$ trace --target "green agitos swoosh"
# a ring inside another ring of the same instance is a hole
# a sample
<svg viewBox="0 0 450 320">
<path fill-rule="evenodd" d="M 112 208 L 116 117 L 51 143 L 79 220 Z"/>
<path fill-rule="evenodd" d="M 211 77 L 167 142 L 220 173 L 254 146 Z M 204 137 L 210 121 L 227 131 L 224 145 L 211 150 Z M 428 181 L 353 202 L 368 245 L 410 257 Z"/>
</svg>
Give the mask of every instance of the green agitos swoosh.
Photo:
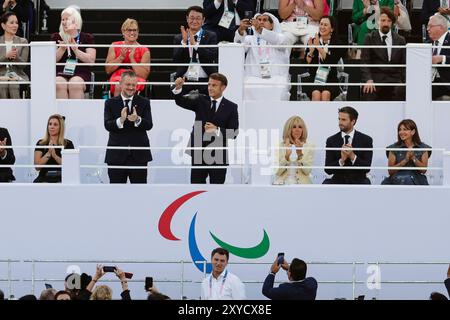
<svg viewBox="0 0 450 320">
<path fill-rule="evenodd" d="M 210 234 L 217 244 L 221 247 L 228 250 L 231 253 L 242 258 L 253 259 L 259 258 L 263 256 L 268 252 L 270 245 L 270 241 L 268 236 L 265 230 L 263 228 L 264 234 L 262 241 L 257 245 L 253 247 L 247 248 L 236 247 L 224 242 L 217 237 L 210 231 Z"/>
</svg>

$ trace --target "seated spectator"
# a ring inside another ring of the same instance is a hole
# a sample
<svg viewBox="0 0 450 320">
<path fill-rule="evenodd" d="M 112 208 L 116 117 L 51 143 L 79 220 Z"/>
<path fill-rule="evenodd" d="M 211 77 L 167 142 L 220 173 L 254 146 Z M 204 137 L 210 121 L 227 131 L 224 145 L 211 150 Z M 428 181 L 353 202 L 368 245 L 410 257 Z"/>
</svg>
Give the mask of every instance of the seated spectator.
<svg viewBox="0 0 450 320">
<path fill-rule="evenodd" d="M 4 148 L 4 146 L 11 146 L 12 144 L 11 138 L 9 133 L 7 129 L 0 127 L 0 165 L 12 165 L 15 163 L 15 159 L 14 150 L 11 148 Z M 0 167 L 0 182 L 11 182 L 15 180 L 13 173 L 12 168 Z"/>
<path fill-rule="evenodd" d="M 365 41 L 366 35 L 379 28 L 379 23 L 378 23 L 381 13 L 381 7 L 387 7 L 391 10 L 394 10 L 394 0 L 353 0 L 352 18 L 352 22 L 355 24 L 353 30 L 353 40 L 359 45 L 364 45 Z"/>
<path fill-rule="evenodd" d="M 176 72 L 175 78 L 181 77 L 185 77 L 188 82 L 195 82 L 207 84 L 209 75 L 217 72 L 218 68 L 209 66 L 201 66 L 198 64 L 207 63 L 218 63 L 218 49 L 215 47 L 199 47 L 199 45 L 213 45 L 217 44 L 217 36 L 213 31 L 206 30 L 202 27 L 205 20 L 202 7 L 197 6 L 193 6 L 188 8 L 186 12 L 187 28 L 180 26 L 180 34 L 175 35 L 173 44 L 178 45 L 183 45 L 183 47 L 174 48 L 173 57 L 173 63 L 191 64 L 188 66 L 178 66 Z M 183 89 L 183 94 L 193 90 L 198 90 L 200 93 L 208 95 L 207 85 L 186 85 Z"/>
<path fill-rule="evenodd" d="M 392 48 L 392 46 L 403 46 L 407 44 L 404 38 L 391 30 L 396 21 L 394 14 L 389 8 L 382 7 L 378 22 L 379 26 L 379 30 L 374 30 L 366 36 L 364 44 L 368 46 L 381 46 L 385 44 L 386 48 L 363 48 L 362 53 L 362 58 L 363 64 L 372 65 L 381 64 L 385 65 L 394 64 L 406 64 L 406 48 Z M 385 101 L 387 100 L 404 101 L 405 97 L 405 86 L 378 86 L 373 83 L 405 83 L 406 67 L 374 67 L 361 67 L 362 81 L 366 83 L 363 87 L 363 100 L 370 101 L 378 100 Z"/>
<path fill-rule="evenodd" d="M 61 168 L 42 168 L 41 165 L 61 165 L 62 163 L 61 148 L 53 148 L 50 146 L 62 146 L 66 149 L 74 149 L 74 146 L 72 142 L 64 137 L 65 131 L 65 120 L 60 114 L 54 114 L 49 117 L 46 131 L 44 138 L 39 140 L 36 145 L 37 147 L 34 152 L 34 164 L 36 165 L 36 169 L 39 173 L 38 177 L 32 182 L 39 183 L 45 182 L 50 183 L 56 183 L 61 182 Z"/>
<path fill-rule="evenodd" d="M 2 28 L 4 31 L 4 35 L 0 37 L 0 44 L 6 44 L 6 46 L 0 46 L 0 62 L 11 62 L 11 64 L 4 65 L 0 65 L 0 79 L 3 81 L 28 81 L 29 77 L 24 71 L 25 65 L 16 65 L 15 62 L 27 62 L 29 54 L 29 46 L 15 46 L 15 44 L 29 44 L 25 38 L 21 38 L 16 35 L 18 28 L 18 20 L 16 14 L 12 12 L 6 12 L 0 19 Z M 17 84 L 0 84 L 0 99 L 20 99 L 20 85 L 16 83 Z"/>
<path fill-rule="evenodd" d="M 241 24 L 235 35 L 234 41 L 245 45 L 246 56 L 245 61 L 246 64 L 257 64 L 252 66 L 249 65 L 245 66 L 245 83 L 245 100 L 289 100 L 290 95 L 289 91 L 290 87 L 287 83 L 289 82 L 289 49 L 285 48 L 281 48 L 263 47 L 266 45 L 279 45 L 286 44 L 286 38 L 282 33 L 278 19 L 273 15 L 269 13 L 264 13 L 255 15 L 251 22 L 247 19 L 242 20 Z M 254 35 L 248 35 L 246 31 L 252 25 Z M 288 66 L 273 66 L 270 64 L 284 64 Z"/>
<path fill-rule="evenodd" d="M 121 78 L 121 75 L 124 71 L 132 69 L 136 74 L 139 82 L 146 82 L 150 72 L 150 66 L 141 66 L 136 64 L 144 63 L 146 64 L 150 63 L 151 58 L 149 49 L 145 47 L 117 47 L 114 45 L 124 45 L 137 46 L 141 45 L 137 42 L 139 34 L 139 28 L 137 20 L 127 18 L 123 23 L 121 29 L 125 41 L 117 41 L 112 43 L 112 47 L 109 48 L 108 55 L 106 59 L 106 63 L 134 63 L 134 66 L 105 66 L 106 71 L 110 77 L 109 82 L 119 82 Z M 120 88 L 116 89 L 116 84 L 111 84 L 111 88 L 110 91 L 112 96 L 118 96 L 121 92 Z M 137 92 L 143 92 L 146 86 L 142 84 L 138 84 L 136 88 Z"/>
<path fill-rule="evenodd" d="M 69 45 L 71 46 L 57 46 L 56 55 L 56 63 L 65 63 L 65 66 L 57 66 L 56 71 L 56 95 L 57 99 L 83 99 L 87 86 L 83 83 L 91 81 L 91 67 L 85 66 L 81 63 L 94 63 L 96 58 L 96 49 L 92 47 L 78 47 L 78 44 L 89 45 L 94 43 L 94 39 L 93 35 L 89 33 L 81 32 L 82 26 L 82 19 L 80 13 L 75 7 L 70 6 L 62 11 L 61 15 L 60 32 L 52 34 L 51 39 L 59 44 Z"/>
<path fill-rule="evenodd" d="M 398 141 L 386 148 L 404 148 L 404 151 L 387 151 L 386 153 L 388 157 L 388 167 L 428 167 L 428 160 L 431 155 L 431 151 L 413 151 L 413 149 L 420 148 L 432 148 L 421 141 L 416 124 L 413 120 L 405 119 L 400 122 L 398 126 Z M 421 170 L 402 170 L 388 169 L 389 177 L 383 180 L 382 184 L 407 185 L 429 185 L 425 174 L 427 169 Z"/>
<path fill-rule="evenodd" d="M 450 48 L 443 48 L 443 46 L 448 46 L 450 42 L 450 35 L 448 31 L 448 22 L 445 17 L 438 13 L 430 17 L 427 27 L 428 34 L 433 43 L 432 60 L 432 64 L 450 64 Z M 433 68 L 432 73 L 432 83 L 446 83 L 450 82 L 450 69 L 446 66 L 441 68 Z M 450 86 L 442 86 L 432 85 L 432 100 L 445 100 L 450 99 Z"/>
<path fill-rule="evenodd" d="M 55 300 L 55 296 L 57 292 L 54 288 L 50 288 L 42 291 L 40 295 L 39 300 Z"/>
<path fill-rule="evenodd" d="M 345 57 L 345 49 L 335 48 L 328 48 L 328 45 L 341 45 L 337 37 L 337 30 L 335 20 L 331 17 L 325 16 L 320 19 L 319 33 L 312 38 L 309 39 L 305 59 L 307 64 L 337 64 L 340 59 Z M 320 66 L 322 67 L 312 67 L 308 68 L 311 76 L 308 82 L 313 82 L 318 84 L 318 87 L 308 87 L 311 92 L 311 101 L 327 101 L 334 100 L 339 94 L 339 86 L 326 86 L 326 83 L 337 83 L 337 67 Z M 317 48 L 311 46 L 322 46 Z"/>
<path fill-rule="evenodd" d="M 444 3 L 440 0 L 424 0 L 422 3 L 422 8 L 420 12 L 421 14 L 421 19 L 422 25 L 428 26 L 427 25 L 429 21 L 429 20 L 434 14 L 439 13 L 445 17 L 449 15 L 450 15 L 450 8 L 448 7 L 442 7 L 440 6 Z"/>
<path fill-rule="evenodd" d="M 204 14 L 206 19 L 204 29 L 214 32 L 217 36 L 217 41 L 219 42 L 224 41 L 233 42 L 234 34 L 236 30 L 239 26 L 242 19 L 246 18 L 246 12 L 252 12 L 252 16 L 255 11 L 255 0 L 203 0 L 203 6 Z"/>
<path fill-rule="evenodd" d="M 25 3 L 21 3 L 27 1 L 19 0 L 0 0 L 0 2 L 2 5 L 2 14 L 9 12 L 13 13 L 16 15 L 18 22 L 17 35 L 20 37 L 25 37 L 22 23 L 28 21 L 29 19 L 28 12 L 27 12 Z"/>
<path fill-rule="evenodd" d="M 278 149 L 274 158 L 278 161 L 277 165 L 281 167 L 292 166 L 312 166 L 314 155 L 314 145 L 306 143 L 308 133 L 306 125 L 303 119 L 298 116 L 292 116 L 285 123 L 283 131 L 283 139 L 279 146 L 282 148 L 290 148 L 288 149 Z M 311 180 L 309 176 L 311 172 L 311 168 L 277 168 L 276 170 L 274 184 L 310 184 Z M 302 148 L 300 147 L 306 148 L 294 150 L 293 148 Z"/>
<path fill-rule="evenodd" d="M 316 279 L 312 277 L 306 277 L 307 269 L 307 265 L 304 261 L 297 258 L 293 259 L 290 265 L 283 258 L 283 263 L 280 265 L 277 258 L 271 267 L 270 273 L 265 279 L 262 290 L 263 295 L 272 300 L 315 300 L 318 286 Z M 281 268 L 287 271 L 289 282 L 280 284 L 278 287 L 274 288 L 275 276 L 280 269 Z"/>
<path fill-rule="evenodd" d="M 289 44 L 293 44 L 299 41 L 306 45 L 310 37 L 314 37 L 319 31 L 319 22 L 323 15 L 329 15 L 329 8 L 325 0 L 279 0 L 278 13 L 283 22 L 281 26 L 289 40 Z"/>
<path fill-rule="evenodd" d="M 353 150 L 353 148 L 373 148 L 373 141 L 371 137 L 361 132 L 355 130 L 355 125 L 358 119 L 358 112 L 353 108 L 348 105 L 338 110 L 339 132 L 334 135 L 329 137 L 326 142 L 326 148 L 343 148 L 340 150 L 327 150 L 325 161 L 325 172 L 330 175 L 334 175 L 332 177 L 323 181 L 323 184 L 372 184 L 367 177 L 367 173 L 369 173 L 372 161 L 373 151 L 357 150 Z M 335 169 L 330 167 L 344 167 L 347 169 Z M 366 167 L 366 169 L 353 169 L 353 167 Z"/>
<path fill-rule="evenodd" d="M 71 297 L 70 293 L 66 291 L 62 290 L 60 291 L 58 291 L 55 295 L 55 299 L 53 300 L 72 300 Z"/>
</svg>

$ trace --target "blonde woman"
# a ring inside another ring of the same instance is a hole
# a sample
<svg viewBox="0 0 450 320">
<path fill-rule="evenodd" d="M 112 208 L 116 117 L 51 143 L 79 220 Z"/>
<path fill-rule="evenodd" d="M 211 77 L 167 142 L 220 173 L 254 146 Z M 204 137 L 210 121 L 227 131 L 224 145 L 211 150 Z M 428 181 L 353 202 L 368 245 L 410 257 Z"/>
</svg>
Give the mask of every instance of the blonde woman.
<svg viewBox="0 0 450 320">
<path fill-rule="evenodd" d="M 90 300 L 112 300 L 112 289 L 109 287 L 105 285 L 98 285 L 94 290 L 90 298 Z"/>
<path fill-rule="evenodd" d="M 311 169 L 305 168 L 285 168 L 291 166 L 312 166 L 314 155 L 314 145 L 307 143 L 307 138 L 308 134 L 306 125 L 303 119 L 298 116 L 292 116 L 285 123 L 283 131 L 283 139 L 276 153 L 276 158 L 279 166 L 284 168 L 277 168 L 275 174 L 274 184 L 310 184 L 311 180 L 309 176 L 311 172 Z M 300 149 L 294 150 L 294 148 L 300 148 L 302 147 L 305 149 Z"/>
<path fill-rule="evenodd" d="M 93 35 L 89 33 L 81 32 L 82 24 L 82 19 L 79 11 L 74 6 L 70 6 L 62 11 L 61 15 L 60 32 L 52 34 L 51 40 L 59 44 L 71 45 L 69 46 L 58 46 L 56 53 L 56 63 L 65 63 L 65 66 L 57 66 L 56 71 L 57 75 L 56 82 L 61 84 L 56 84 L 56 97 L 59 99 L 83 99 L 86 88 L 85 82 L 91 81 L 91 68 L 87 66 L 83 66 L 83 63 L 94 63 L 96 59 L 96 49 L 89 47 L 78 47 L 79 44 L 89 45 L 94 44 L 94 39 Z"/>
<path fill-rule="evenodd" d="M 137 42 L 139 35 L 139 28 L 137 20 L 127 18 L 122 25 L 121 30 L 123 35 L 124 41 L 113 42 L 111 47 L 109 48 L 108 55 L 106 59 L 106 63 L 134 63 L 134 66 L 120 66 L 116 65 L 112 66 L 105 66 L 105 70 L 110 75 L 110 82 L 119 82 L 121 78 L 122 73 L 131 69 L 136 73 L 139 82 L 145 82 L 149 76 L 150 70 L 150 66 L 139 66 L 140 63 L 146 64 L 150 63 L 151 58 L 149 49 L 146 47 L 118 47 L 114 45 L 125 45 L 134 46 L 141 45 Z M 116 88 L 116 84 L 111 84 L 111 95 L 116 96 L 120 95 L 121 90 Z M 139 84 L 136 88 L 137 92 L 142 92 L 145 88 L 143 84 Z"/>
<path fill-rule="evenodd" d="M 66 149 L 74 149 L 74 146 L 72 142 L 64 137 L 65 129 L 64 118 L 58 114 L 54 114 L 49 117 L 46 132 L 44 138 L 39 140 L 36 145 L 38 146 L 34 152 L 34 163 L 36 166 L 36 170 L 40 172 L 38 176 L 34 181 L 34 183 L 43 183 L 41 182 L 56 183 L 61 182 L 61 168 L 43 168 L 42 165 L 61 165 L 62 163 L 61 148 L 53 148 L 50 146 L 62 146 Z"/>
</svg>

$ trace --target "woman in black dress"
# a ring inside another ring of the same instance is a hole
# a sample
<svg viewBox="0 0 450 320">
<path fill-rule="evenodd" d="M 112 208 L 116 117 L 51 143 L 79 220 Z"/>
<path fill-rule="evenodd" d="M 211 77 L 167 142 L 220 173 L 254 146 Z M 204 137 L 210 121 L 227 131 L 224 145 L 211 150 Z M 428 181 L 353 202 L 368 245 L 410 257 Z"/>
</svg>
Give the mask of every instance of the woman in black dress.
<svg viewBox="0 0 450 320">
<path fill-rule="evenodd" d="M 54 114 L 49 117 L 47 125 L 47 129 L 44 138 L 39 140 L 36 145 L 38 145 L 34 152 L 34 163 L 36 166 L 36 170 L 40 172 L 38 176 L 34 181 L 34 183 L 39 183 L 43 182 L 54 183 L 61 182 L 61 168 L 45 168 L 39 166 L 46 165 L 61 165 L 62 163 L 61 148 L 53 148 L 50 146 L 62 146 L 66 149 L 74 149 L 74 145 L 69 139 L 65 139 L 64 136 L 65 129 L 64 118 L 58 114 Z"/>
</svg>

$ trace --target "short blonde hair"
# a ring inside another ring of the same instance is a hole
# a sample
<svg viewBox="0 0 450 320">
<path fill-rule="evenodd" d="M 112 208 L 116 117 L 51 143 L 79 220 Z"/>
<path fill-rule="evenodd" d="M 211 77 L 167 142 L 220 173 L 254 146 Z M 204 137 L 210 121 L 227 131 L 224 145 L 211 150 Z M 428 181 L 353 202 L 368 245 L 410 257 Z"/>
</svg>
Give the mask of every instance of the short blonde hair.
<svg viewBox="0 0 450 320">
<path fill-rule="evenodd" d="M 79 12 L 75 6 L 70 6 L 66 8 L 61 12 L 61 17 L 65 14 L 67 14 L 73 19 L 78 30 L 81 31 L 83 22 L 82 19 L 80 12 Z M 60 30 L 61 32 L 62 25 L 60 25 Z"/>
<path fill-rule="evenodd" d="M 286 122 L 284 126 L 283 133 L 283 142 L 287 139 L 291 139 L 291 135 L 292 129 L 295 123 L 299 123 L 303 130 L 300 139 L 302 142 L 306 142 L 308 134 L 307 128 L 305 123 L 303 119 L 301 117 L 297 116 L 291 116 Z"/>
<path fill-rule="evenodd" d="M 137 20 L 129 18 L 127 18 L 123 23 L 121 27 L 121 31 L 123 32 L 128 28 L 133 25 L 137 25 L 136 26 L 139 31 L 139 26 Z"/>
<path fill-rule="evenodd" d="M 90 298 L 90 300 L 112 300 L 112 289 L 109 287 L 105 285 L 98 285 L 94 290 Z"/>
</svg>

